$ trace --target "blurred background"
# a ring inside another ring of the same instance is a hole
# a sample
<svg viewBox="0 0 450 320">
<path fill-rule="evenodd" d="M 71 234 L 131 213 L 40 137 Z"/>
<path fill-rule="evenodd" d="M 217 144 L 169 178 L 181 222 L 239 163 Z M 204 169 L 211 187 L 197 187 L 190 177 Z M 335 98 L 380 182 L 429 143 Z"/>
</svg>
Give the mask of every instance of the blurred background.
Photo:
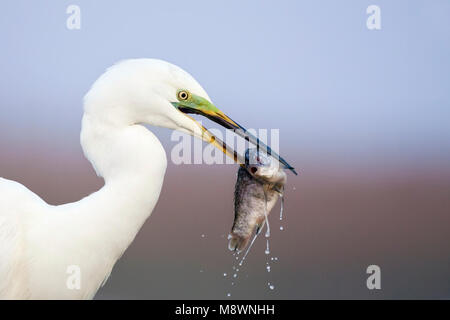
<svg viewBox="0 0 450 320">
<path fill-rule="evenodd" d="M 52 205 L 76 201 L 104 185 L 82 153 L 79 138 L 83 96 L 98 76 L 109 66 L 121 59 L 143 57 L 160 58 L 178 65 L 190 73 L 201 83 L 217 106 L 246 127 L 280 129 L 280 153 L 299 170 L 299 176 L 288 175 L 283 231 L 279 231 L 279 203 L 272 213 L 271 255 L 265 256 L 265 239 L 258 239 L 232 286 L 230 277 L 235 260 L 227 248 L 227 237 L 233 221 L 233 194 L 237 165 L 169 165 L 160 199 L 154 211 L 130 247 L 115 267 L 109 280 L 97 295 L 97 299 L 224 299 L 228 293 L 235 299 L 396 298 L 450 299 L 450 19 L 450 1 L 349 1 L 137 1 L 38 1 L 4 2 L 0 22 L 0 176 L 21 182 Z M 368 30 L 366 8 L 373 3 L 381 8 L 381 30 Z M 373 264 L 381 267 L 381 290 L 368 290 L 366 268 Z M 81 30 L 68 30 L 66 8 L 73 4 L 81 8 Z M 169 130 L 150 128 L 162 141 L 168 155 L 173 145 Z M 271 263 L 271 273 L 266 272 L 266 261 Z M 268 281 L 276 287 L 273 291 L 268 288 Z"/>
</svg>

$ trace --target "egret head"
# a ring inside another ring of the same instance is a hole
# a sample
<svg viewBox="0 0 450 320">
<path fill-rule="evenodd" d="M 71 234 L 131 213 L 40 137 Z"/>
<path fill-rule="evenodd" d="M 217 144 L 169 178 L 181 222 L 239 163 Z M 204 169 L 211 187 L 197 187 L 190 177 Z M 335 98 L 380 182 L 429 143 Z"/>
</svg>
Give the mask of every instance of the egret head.
<svg viewBox="0 0 450 320">
<path fill-rule="evenodd" d="M 228 155 L 238 161 L 237 154 L 232 152 L 189 114 L 196 114 L 207 118 L 228 129 L 234 130 L 237 134 L 254 144 L 259 144 L 260 148 L 277 158 L 278 156 L 265 145 L 236 122 L 226 115 L 215 106 L 205 91 L 192 76 L 177 66 L 161 60 L 151 59 L 134 59 L 122 61 L 107 70 L 95 83 L 85 98 L 85 113 L 101 118 L 105 121 L 114 125 L 127 125 L 141 123 L 182 131 L 215 145 Z M 287 168 L 294 170 L 283 159 L 279 158 L 281 163 Z"/>
</svg>

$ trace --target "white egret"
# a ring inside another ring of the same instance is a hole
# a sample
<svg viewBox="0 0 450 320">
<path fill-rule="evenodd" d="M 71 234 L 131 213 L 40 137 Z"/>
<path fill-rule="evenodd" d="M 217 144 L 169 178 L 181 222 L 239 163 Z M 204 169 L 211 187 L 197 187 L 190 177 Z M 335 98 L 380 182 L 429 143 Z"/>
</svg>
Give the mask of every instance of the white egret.
<svg viewBox="0 0 450 320">
<path fill-rule="evenodd" d="M 0 177 L 0 299 L 91 299 L 108 277 L 115 263 L 122 255 L 154 208 L 159 196 L 167 164 L 165 151 L 157 138 L 141 124 L 147 124 L 179 130 L 214 144 L 237 161 L 237 154 L 225 147 L 203 127 L 186 113 L 193 113 L 205 116 L 244 137 L 252 143 L 259 143 L 257 139 L 215 107 L 202 87 L 189 74 L 178 67 L 160 60 L 148 59 L 134 59 L 121 62 L 108 69 L 94 84 L 84 99 L 84 113 L 82 121 L 81 144 L 85 155 L 105 183 L 101 189 L 77 202 L 56 206 L 49 205 L 21 184 Z M 293 170 L 281 157 L 280 163 Z M 259 145 L 266 150 L 270 150 L 266 145 Z"/>
</svg>

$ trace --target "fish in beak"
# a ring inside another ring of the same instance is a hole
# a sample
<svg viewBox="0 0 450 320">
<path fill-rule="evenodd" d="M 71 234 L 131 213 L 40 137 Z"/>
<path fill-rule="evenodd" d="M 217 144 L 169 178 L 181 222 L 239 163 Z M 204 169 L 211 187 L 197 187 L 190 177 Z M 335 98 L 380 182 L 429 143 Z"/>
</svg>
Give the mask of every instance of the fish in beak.
<svg viewBox="0 0 450 320">
<path fill-rule="evenodd" d="M 172 105 L 184 114 L 197 114 L 205 117 L 232 131 L 249 142 L 253 144 L 260 150 L 278 160 L 283 167 L 290 170 L 297 175 L 297 173 L 294 168 L 268 146 L 261 141 L 236 122 L 226 115 L 205 98 L 195 95 L 184 89 L 177 90 L 177 102 L 172 102 Z M 206 141 L 213 144 L 221 150 L 235 161 L 245 165 L 245 159 L 234 150 L 230 148 L 223 142 L 213 135 L 205 128 L 198 123 L 197 124 L 199 125 L 206 136 Z"/>
</svg>

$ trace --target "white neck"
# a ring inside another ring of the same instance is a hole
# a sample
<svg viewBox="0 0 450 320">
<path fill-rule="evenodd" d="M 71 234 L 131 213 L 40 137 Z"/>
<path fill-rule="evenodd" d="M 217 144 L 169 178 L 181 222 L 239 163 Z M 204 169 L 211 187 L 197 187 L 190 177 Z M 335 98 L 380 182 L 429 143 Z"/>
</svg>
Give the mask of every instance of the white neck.
<svg viewBox="0 0 450 320">
<path fill-rule="evenodd" d="M 34 288 L 28 298 L 48 298 L 69 299 L 92 298 L 102 283 L 108 276 L 116 262 L 131 243 L 139 230 L 152 211 L 159 197 L 167 164 L 165 152 L 159 141 L 151 132 L 141 125 L 111 124 L 98 117 L 85 113 L 82 124 L 81 143 L 86 156 L 92 163 L 98 174 L 104 178 L 105 184 L 100 190 L 77 202 L 56 206 L 51 206 L 44 212 L 36 211 L 36 215 L 32 216 L 35 221 L 29 225 L 38 226 L 29 230 L 28 250 L 29 272 L 22 280 L 28 285 L 24 288 Z M 70 290 L 66 285 L 68 275 L 66 271 L 69 265 L 79 266 L 82 273 L 81 282 L 81 290 Z M 46 281 L 42 281 L 42 277 L 47 277 Z"/>
<path fill-rule="evenodd" d="M 105 255 L 104 259 L 111 259 L 113 264 L 131 243 L 139 230 L 152 211 L 159 197 L 167 164 L 165 152 L 159 141 L 151 132 L 141 125 L 125 125 L 109 124 L 97 118 L 85 113 L 82 124 L 81 141 L 85 155 L 90 160 L 98 175 L 104 178 L 106 184 L 99 191 L 80 201 L 80 206 L 85 223 L 91 223 L 95 230 L 95 237 L 91 245 L 98 249 L 100 253 Z"/>
</svg>

